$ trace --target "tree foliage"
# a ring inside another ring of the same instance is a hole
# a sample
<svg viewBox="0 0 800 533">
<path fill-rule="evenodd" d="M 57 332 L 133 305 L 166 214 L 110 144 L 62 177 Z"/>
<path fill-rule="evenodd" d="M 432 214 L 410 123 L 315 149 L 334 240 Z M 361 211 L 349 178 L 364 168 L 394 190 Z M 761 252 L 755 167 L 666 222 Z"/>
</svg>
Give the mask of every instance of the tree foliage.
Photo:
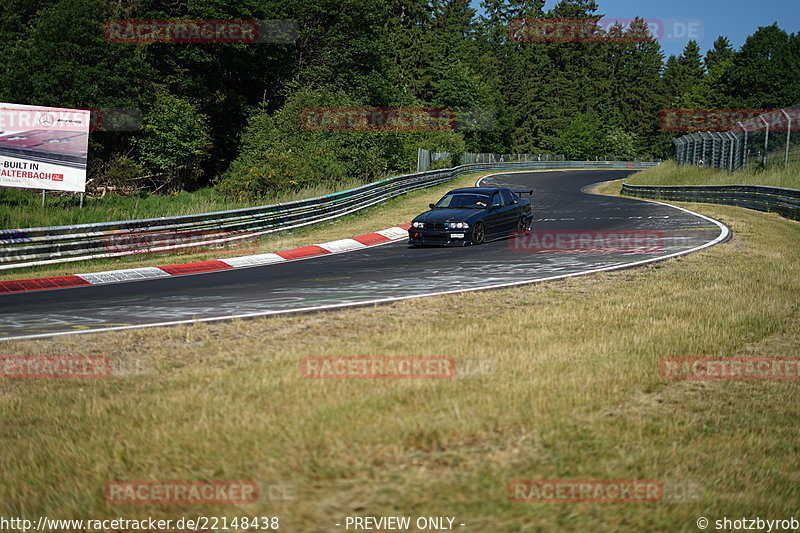
<svg viewBox="0 0 800 533">
<path fill-rule="evenodd" d="M 195 106 L 186 99 L 175 96 L 159 90 L 151 109 L 145 117 L 141 136 L 136 139 L 135 145 L 138 150 L 138 158 L 146 170 L 164 177 L 159 181 L 168 186 L 168 190 L 174 190 L 194 181 L 200 176 L 201 165 L 209 158 L 210 140 L 207 117 L 198 112 Z"/>
<path fill-rule="evenodd" d="M 642 19 L 608 29 L 604 39 L 564 42 L 512 40 L 508 29 L 513 19 L 579 19 L 589 23 L 602 17 L 602 0 L 560 0 L 547 9 L 544 0 L 483 0 L 477 12 L 469 0 L 190 0 L 5 0 L 0 7 L 0 101 L 64 107 L 135 108 L 146 118 L 143 129 L 133 132 L 96 132 L 90 137 L 90 158 L 102 162 L 89 167 L 106 170 L 114 180 L 135 179 L 137 170 L 156 176 L 155 187 L 183 189 L 214 182 L 227 191 L 258 196 L 272 190 L 351 178 L 371 179 L 389 173 L 413 169 L 417 147 L 449 151 L 504 152 L 565 152 L 572 157 L 587 158 L 605 155 L 664 157 L 671 154 L 670 134 L 659 131 L 659 110 L 672 107 L 782 107 L 800 103 L 800 35 L 784 32 L 777 24 L 757 29 L 738 51 L 721 35 L 704 55 L 696 41 L 689 41 L 681 54 L 667 58 Z M 112 18 L 153 19 L 240 19 L 296 21 L 298 32 L 295 42 L 256 44 L 148 44 L 108 43 L 103 36 L 103 23 Z M 297 125 L 302 108 L 328 105 L 453 107 L 494 116 L 490 127 L 454 132 L 310 132 Z"/>
</svg>

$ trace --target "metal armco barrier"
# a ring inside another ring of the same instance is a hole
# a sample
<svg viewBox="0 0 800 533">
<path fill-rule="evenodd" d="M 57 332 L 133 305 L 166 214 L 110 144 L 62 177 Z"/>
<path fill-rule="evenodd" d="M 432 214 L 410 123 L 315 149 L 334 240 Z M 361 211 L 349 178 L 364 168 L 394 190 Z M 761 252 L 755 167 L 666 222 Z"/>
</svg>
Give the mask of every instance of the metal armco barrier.
<svg viewBox="0 0 800 533">
<path fill-rule="evenodd" d="M 653 186 L 631 185 L 624 182 L 622 191 L 625 195 L 649 199 L 667 200 L 721 204 L 742 207 L 767 212 L 775 212 L 786 218 L 800 220 L 800 190 L 794 189 L 763 186 L 739 185 L 707 186 Z"/>
<path fill-rule="evenodd" d="M 146 253 L 158 253 L 197 247 L 211 247 L 235 243 L 265 234 L 332 220 L 376 205 L 403 194 L 447 182 L 464 173 L 501 170 L 527 170 L 557 168 L 592 169 L 604 168 L 631 169 L 648 168 L 659 164 L 652 162 L 561 161 L 555 162 L 536 161 L 521 163 L 468 164 L 452 168 L 398 176 L 328 195 L 298 201 L 218 212 L 160 218 L 53 227 L 0 230 L 0 270 L 31 266 Z"/>
</svg>

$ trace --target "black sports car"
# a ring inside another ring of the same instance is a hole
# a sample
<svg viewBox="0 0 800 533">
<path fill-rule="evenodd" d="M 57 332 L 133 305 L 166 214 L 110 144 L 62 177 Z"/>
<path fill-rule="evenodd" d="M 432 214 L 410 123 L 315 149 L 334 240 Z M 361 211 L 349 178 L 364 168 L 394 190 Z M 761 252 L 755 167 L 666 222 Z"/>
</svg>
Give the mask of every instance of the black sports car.
<svg viewBox="0 0 800 533">
<path fill-rule="evenodd" d="M 523 231 L 529 229 L 532 216 L 530 200 L 521 198 L 519 194 L 532 194 L 532 191 L 515 191 L 505 188 L 463 188 L 453 190 L 444 195 L 436 204 L 430 204 L 430 210 L 416 217 L 412 222 L 409 231 L 409 244 L 416 246 L 427 245 L 462 246 L 508 237 L 515 230 Z"/>
</svg>

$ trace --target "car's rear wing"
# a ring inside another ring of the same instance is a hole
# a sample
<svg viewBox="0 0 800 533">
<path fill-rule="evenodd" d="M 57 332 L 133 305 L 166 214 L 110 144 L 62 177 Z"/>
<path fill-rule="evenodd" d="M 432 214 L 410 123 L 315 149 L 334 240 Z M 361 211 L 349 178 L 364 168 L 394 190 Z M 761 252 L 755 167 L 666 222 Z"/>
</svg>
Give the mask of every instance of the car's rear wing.
<svg viewBox="0 0 800 533">
<path fill-rule="evenodd" d="M 533 194 L 533 190 L 517 191 L 516 190 L 512 192 L 514 192 L 519 195 L 522 194 L 527 194 L 531 195 Z"/>
</svg>

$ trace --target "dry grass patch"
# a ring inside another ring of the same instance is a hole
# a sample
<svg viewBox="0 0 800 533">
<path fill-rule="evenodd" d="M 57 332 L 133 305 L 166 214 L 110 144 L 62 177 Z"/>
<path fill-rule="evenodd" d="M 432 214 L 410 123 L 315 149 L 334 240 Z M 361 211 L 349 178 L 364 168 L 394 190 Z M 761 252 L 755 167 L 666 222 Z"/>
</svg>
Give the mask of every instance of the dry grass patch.
<svg viewBox="0 0 800 533">
<path fill-rule="evenodd" d="M 701 383 L 665 382 L 657 366 L 662 357 L 756 355 L 797 356 L 800 315 L 800 223 L 732 207 L 694 205 L 694 209 L 722 220 L 734 229 L 737 241 L 649 267 L 496 291 L 443 296 L 333 312 L 87 335 L 0 345 L 0 354 L 106 354 L 126 370 L 109 379 L 88 382 L 0 381 L 3 455 L 0 459 L 0 510 L 2 515 L 78 517 L 148 516 L 279 514 L 290 531 L 329 531 L 345 515 L 450 515 L 477 531 L 694 531 L 697 516 L 791 516 L 800 497 L 797 382 L 771 383 L 731 382 Z M 256 479 L 295 483 L 300 497 L 290 502 L 261 502 L 243 509 L 236 506 L 110 505 L 102 499 L 102 485 L 114 479 Z M 512 479 L 695 479 L 705 491 L 700 501 L 677 504 L 517 504 L 507 500 L 507 485 Z M 496 371 L 481 377 L 440 380 L 311 380 L 300 377 L 300 359 L 307 356 L 419 355 L 490 359 Z"/>
</svg>

